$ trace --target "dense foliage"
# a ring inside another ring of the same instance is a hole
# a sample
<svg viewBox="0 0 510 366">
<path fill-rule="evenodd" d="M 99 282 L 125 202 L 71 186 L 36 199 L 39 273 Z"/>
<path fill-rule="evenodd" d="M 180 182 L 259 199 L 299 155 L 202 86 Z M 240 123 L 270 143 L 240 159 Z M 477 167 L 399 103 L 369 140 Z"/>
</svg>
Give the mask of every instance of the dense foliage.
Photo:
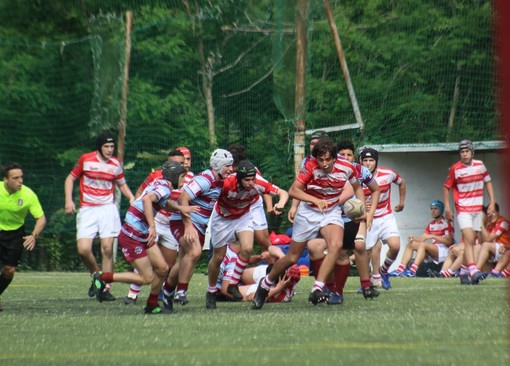
<svg viewBox="0 0 510 366">
<path fill-rule="evenodd" d="M 133 11 L 127 104 L 126 145 L 124 159 L 128 181 L 133 191 L 151 169 L 159 165 L 170 148 L 186 144 L 193 152 L 193 171 L 205 169 L 211 149 L 237 143 L 245 144 L 248 158 L 254 161 L 266 177 L 283 188 L 289 188 L 293 178 L 295 43 L 295 3 L 290 1 L 242 0 L 193 1 L 189 0 L 74 1 L 0 0 L 0 161 L 17 160 L 25 166 L 26 183 L 39 194 L 49 220 L 41 246 L 31 265 L 51 269 L 70 269 L 78 265 L 74 256 L 74 218 L 64 215 L 63 181 L 79 155 L 93 148 L 93 136 L 105 127 L 117 131 L 121 114 L 125 59 L 125 11 Z M 349 138 L 358 143 L 428 143 L 457 141 L 460 136 L 480 140 L 493 140 L 499 137 L 494 108 L 493 57 L 490 0 L 423 0 L 346 0 L 331 3 L 365 125 L 365 135 L 357 129 L 333 133 L 334 139 Z M 321 1 L 310 1 L 308 30 L 307 129 L 332 127 L 355 122 L 350 101 Z M 286 222 L 271 218 L 271 225 L 277 229 Z"/>
</svg>

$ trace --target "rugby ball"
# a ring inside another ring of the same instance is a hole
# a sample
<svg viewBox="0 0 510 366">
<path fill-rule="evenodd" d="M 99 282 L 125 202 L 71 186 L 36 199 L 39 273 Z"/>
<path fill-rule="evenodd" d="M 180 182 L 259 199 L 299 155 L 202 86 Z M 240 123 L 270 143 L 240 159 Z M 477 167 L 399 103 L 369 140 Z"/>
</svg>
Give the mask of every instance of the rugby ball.
<svg viewBox="0 0 510 366">
<path fill-rule="evenodd" d="M 351 219 L 355 219 L 365 214 L 365 208 L 363 202 L 356 198 L 351 198 L 344 203 L 343 208 L 344 215 Z"/>
</svg>

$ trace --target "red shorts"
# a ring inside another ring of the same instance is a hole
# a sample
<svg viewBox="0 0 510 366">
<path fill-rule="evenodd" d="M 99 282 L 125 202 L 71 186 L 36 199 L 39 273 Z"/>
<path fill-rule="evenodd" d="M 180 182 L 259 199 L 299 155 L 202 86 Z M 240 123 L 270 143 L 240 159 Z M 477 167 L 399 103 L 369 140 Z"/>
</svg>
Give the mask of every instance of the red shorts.
<svg viewBox="0 0 510 366">
<path fill-rule="evenodd" d="M 170 228 L 173 235 L 177 241 L 181 241 L 180 240 L 183 236 L 185 231 L 183 222 L 181 221 L 173 220 L 175 221 L 170 221 Z M 203 247 L 205 240 L 205 235 L 201 233 L 202 232 L 195 227 L 198 234 L 200 243 L 202 247 Z"/>
<path fill-rule="evenodd" d="M 131 262 L 137 259 L 142 258 L 147 256 L 147 243 L 138 241 L 128 236 L 121 231 L 118 237 L 118 243 L 122 250 L 124 257 L 127 262 Z"/>
</svg>

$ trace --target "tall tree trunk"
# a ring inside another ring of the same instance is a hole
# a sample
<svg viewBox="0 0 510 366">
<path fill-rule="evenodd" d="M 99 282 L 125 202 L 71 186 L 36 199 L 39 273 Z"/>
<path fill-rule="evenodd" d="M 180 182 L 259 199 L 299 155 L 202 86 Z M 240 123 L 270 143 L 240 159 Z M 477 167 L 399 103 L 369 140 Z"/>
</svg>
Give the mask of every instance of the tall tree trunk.
<svg viewBox="0 0 510 366">
<path fill-rule="evenodd" d="M 304 153 L 306 120 L 306 74 L 307 52 L 307 21 L 309 8 L 308 0 L 299 0 L 296 15 L 296 42 L 297 46 L 296 55 L 295 111 L 294 134 L 294 159 L 295 177 L 299 173 L 301 162 L 304 157 Z"/>
<path fill-rule="evenodd" d="M 452 102 L 449 119 L 448 123 L 447 140 L 449 142 L 453 131 L 454 124 L 458 103 L 460 91 L 460 84 L 461 76 L 460 72 L 461 68 L 459 63 L 457 66 L 457 75 L 454 86 L 454 90 Z"/>
<path fill-rule="evenodd" d="M 213 68 L 212 61 L 205 57 L 204 51 L 203 40 L 201 37 L 198 37 L 198 47 L 201 61 L 202 65 L 202 90 L 206 104 L 208 124 L 209 135 L 209 139 L 210 149 L 215 149 L 217 140 L 215 133 L 215 117 L 214 113 L 213 92 L 212 92 L 214 72 L 212 68 Z"/>
</svg>

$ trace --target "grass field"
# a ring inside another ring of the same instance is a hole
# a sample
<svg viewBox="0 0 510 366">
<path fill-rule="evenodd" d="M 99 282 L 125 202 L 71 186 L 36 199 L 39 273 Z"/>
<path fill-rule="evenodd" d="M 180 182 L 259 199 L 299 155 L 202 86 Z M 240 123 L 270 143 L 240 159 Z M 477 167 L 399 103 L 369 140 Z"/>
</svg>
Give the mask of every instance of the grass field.
<svg viewBox="0 0 510 366">
<path fill-rule="evenodd" d="M 312 281 L 309 277 L 302 278 L 294 301 L 288 304 L 267 304 L 259 311 L 252 310 L 249 303 L 219 303 L 216 311 L 205 310 L 206 275 L 194 274 L 189 293 L 190 304 L 177 307 L 172 315 L 146 316 L 142 314 L 143 301 L 133 306 L 124 305 L 121 298 L 127 293 L 127 285 L 115 284 L 112 292 L 119 298 L 116 302 L 100 304 L 86 295 L 89 284 L 88 275 L 81 273 L 17 273 L 13 282 L 2 297 L 4 311 L 0 313 L 0 365 L 247 365 L 509 365 L 509 353 L 506 292 L 507 280 L 489 279 L 477 286 L 460 286 L 457 279 L 399 278 L 393 280 L 393 288 L 373 301 L 367 301 L 357 294 L 358 278 L 349 278 L 345 302 L 342 306 L 312 305 L 306 302 Z M 148 292 L 143 288 L 143 300 Z"/>
</svg>

